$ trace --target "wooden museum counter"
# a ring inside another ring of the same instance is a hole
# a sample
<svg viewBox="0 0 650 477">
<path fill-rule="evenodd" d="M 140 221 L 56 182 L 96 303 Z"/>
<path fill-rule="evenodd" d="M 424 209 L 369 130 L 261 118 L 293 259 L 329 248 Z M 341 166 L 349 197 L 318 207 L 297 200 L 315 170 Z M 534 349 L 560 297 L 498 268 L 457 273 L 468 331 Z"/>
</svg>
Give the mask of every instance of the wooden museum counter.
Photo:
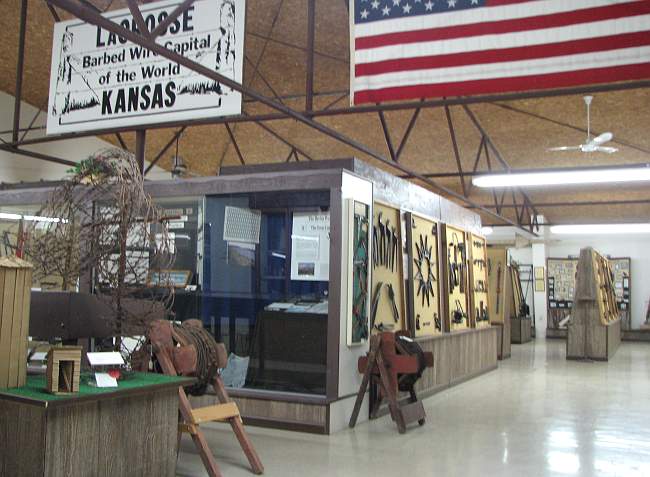
<svg viewBox="0 0 650 477">
<path fill-rule="evenodd" d="M 45 390 L 45 376 L 29 376 L 24 387 L 0 390 L 0 475 L 17 477 L 26 476 L 133 476 L 137 475 L 174 476 L 176 467 L 178 416 L 178 386 L 192 384 L 194 379 L 143 373 L 136 373 L 119 382 L 119 388 L 96 388 L 87 384 L 89 376 L 82 375 L 79 393 L 70 395 L 52 395 Z"/>
</svg>

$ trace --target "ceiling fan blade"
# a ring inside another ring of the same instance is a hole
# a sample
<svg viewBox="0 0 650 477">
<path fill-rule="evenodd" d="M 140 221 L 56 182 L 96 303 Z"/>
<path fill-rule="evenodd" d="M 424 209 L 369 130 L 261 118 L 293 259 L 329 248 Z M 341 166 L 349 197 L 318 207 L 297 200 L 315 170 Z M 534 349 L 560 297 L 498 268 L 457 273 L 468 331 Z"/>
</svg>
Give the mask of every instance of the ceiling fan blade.
<svg viewBox="0 0 650 477">
<path fill-rule="evenodd" d="M 561 146 L 563 147 L 558 147 L 548 148 L 547 151 L 564 151 L 579 150 L 582 148 L 579 146 Z"/>
<path fill-rule="evenodd" d="M 611 141 L 613 138 L 613 134 L 610 132 L 605 132 L 594 138 L 589 141 L 588 145 L 599 146 L 606 143 L 607 142 Z"/>
<path fill-rule="evenodd" d="M 597 151 L 606 153 L 610 154 L 614 153 L 618 151 L 618 148 L 613 147 L 601 146 L 596 146 L 595 149 Z"/>
</svg>

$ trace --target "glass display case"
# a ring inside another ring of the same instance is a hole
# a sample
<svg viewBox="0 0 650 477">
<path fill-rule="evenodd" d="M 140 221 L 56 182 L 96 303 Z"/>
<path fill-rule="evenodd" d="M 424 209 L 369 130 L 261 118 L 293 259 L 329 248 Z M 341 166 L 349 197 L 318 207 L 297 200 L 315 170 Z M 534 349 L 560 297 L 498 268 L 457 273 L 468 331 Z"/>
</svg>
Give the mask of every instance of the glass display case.
<svg viewBox="0 0 650 477">
<path fill-rule="evenodd" d="M 329 272 L 329 190 L 304 192 L 254 193 L 207 197 L 205 204 L 205 234 L 202 293 L 202 320 L 218 341 L 224 342 L 231 355 L 226 383 L 236 387 L 316 394 L 325 394 L 326 350 Z"/>
</svg>

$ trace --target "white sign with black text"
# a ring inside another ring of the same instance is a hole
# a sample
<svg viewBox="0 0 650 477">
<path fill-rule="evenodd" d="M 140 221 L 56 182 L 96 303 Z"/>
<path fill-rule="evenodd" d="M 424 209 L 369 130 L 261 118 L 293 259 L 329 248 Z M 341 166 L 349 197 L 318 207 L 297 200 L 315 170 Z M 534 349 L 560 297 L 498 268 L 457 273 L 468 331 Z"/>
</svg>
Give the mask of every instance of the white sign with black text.
<svg viewBox="0 0 650 477">
<path fill-rule="evenodd" d="M 47 127 L 47 134 L 54 134 L 220 116 L 241 114 L 242 94 L 152 52 L 99 27 L 76 19 L 55 24 L 54 28 Z M 242 83 L 245 12 L 245 0 L 200 0 L 195 2 L 168 27 L 156 40 L 158 44 L 203 65 L 237 82 Z M 150 32 L 180 4 L 182 0 L 170 0 L 141 5 L 141 12 Z M 128 8 L 105 13 L 105 17 L 127 29 L 137 32 L 137 27 Z"/>
<path fill-rule="evenodd" d="M 330 212 L 294 212 L 293 217 L 291 240 L 292 238 L 291 259 L 291 280 L 316 281 L 329 281 L 330 220 Z"/>
</svg>

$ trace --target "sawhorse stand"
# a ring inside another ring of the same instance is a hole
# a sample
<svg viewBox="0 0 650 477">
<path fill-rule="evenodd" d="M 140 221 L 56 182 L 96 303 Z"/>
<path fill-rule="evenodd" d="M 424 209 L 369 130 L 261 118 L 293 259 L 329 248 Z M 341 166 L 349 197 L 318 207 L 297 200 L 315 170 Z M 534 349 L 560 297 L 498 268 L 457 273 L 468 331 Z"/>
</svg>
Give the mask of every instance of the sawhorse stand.
<svg viewBox="0 0 650 477">
<path fill-rule="evenodd" d="M 422 371 L 418 356 L 410 354 L 396 339 L 394 333 L 388 332 L 383 332 L 370 338 L 370 350 L 367 356 L 359 358 L 358 365 L 359 372 L 364 374 L 349 424 L 351 428 L 355 426 L 365 394 L 370 384 L 375 384 L 379 389 L 378 395 L 370 403 L 370 418 L 375 418 L 383 400 L 387 398 L 389 411 L 392 418 L 396 423 L 400 434 L 406 433 L 406 425 L 416 421 L 422 426 L 425 422 L 426 415 L 422 402 L 418 400 L 414 387 L 416 379 L 412 377 Z M 399 404 L 398 397 L 399 390 L 409 392 L 409 402 L 405 404 Z M 425 351 L 423 358 L 425 367 L 433 367 L 433 354 Z"/>
</svg>

